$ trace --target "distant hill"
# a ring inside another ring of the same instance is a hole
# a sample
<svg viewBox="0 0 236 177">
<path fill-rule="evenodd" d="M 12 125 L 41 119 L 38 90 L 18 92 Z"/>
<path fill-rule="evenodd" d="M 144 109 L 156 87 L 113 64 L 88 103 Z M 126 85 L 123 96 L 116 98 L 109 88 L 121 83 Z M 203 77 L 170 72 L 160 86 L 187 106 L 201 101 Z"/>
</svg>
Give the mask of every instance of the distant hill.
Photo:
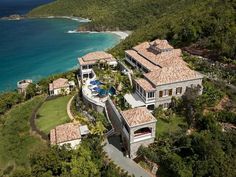
<svg viewBox="0 0 236 177">
<path fill-rule="evenodd" d="M 209 49 L 207 55 L 208 55 L 214 58 L 220 58 L 227 57 L 232 59 L 236 59 L 236 9 L 236 1 L 232 0 L 148 0 L 58 0 L 47 5 L 44 5 L 32 10 L 28 15 L 31 17 L 57 15 L 78 16 L 92 19 L 93 21 L 81 27 L 81 30 L 95 30 L 99 31 L 106 30 L 130 30 L 134 31 L 133 34 L 110 51 L 117 56 L 123 56 L 123 50 L 127 49 L 140 42 L 147 40 L 152 40 L 156 38 L 165 38 L 171 42 L 175 47 L 183 47 L 190 46 L 194 48 L 203 49 Z"/>
</svg>

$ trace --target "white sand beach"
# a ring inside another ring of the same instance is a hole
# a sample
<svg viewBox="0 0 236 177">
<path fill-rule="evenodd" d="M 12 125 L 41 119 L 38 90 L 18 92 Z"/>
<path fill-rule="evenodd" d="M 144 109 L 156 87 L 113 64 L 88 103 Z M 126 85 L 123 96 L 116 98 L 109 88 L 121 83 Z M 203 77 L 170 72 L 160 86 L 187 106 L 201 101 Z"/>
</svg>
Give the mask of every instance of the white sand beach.
<svg viewBox="0 0 236 177">
<path fill-rule="evenodd" d="M 130 34 L 130 32 L 120 31 L 107 31 L 107 33 L 112 33 L 117 35 L 123 40 L 127 38 Z"/>
<path fill-rule="evenodd" d="M 127 38 L 131 33 L 130 31 L 105 31 L 101 32 L 93 31 L 80 31 L 74 30 L 70 30 L 66 32 L 69 33 L 111 33 L 116 35 L 120 37 L 121 40 L 123 40 Z"/>
</svg>

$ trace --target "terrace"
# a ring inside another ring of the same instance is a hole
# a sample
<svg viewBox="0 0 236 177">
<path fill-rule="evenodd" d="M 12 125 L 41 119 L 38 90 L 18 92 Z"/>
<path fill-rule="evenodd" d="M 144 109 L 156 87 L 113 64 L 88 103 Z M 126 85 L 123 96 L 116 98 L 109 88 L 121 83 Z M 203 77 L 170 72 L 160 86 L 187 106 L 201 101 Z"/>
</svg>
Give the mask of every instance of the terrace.
<svg viewBox="0 0 236 177">
<path fill-rule="evenodd" d="M 111 86 L 108 90 L 107 88 L 109 87 L 105 85 L 106 84 L 98 80 L 92 80 L 88 79 L 85 83 L 82 88 L 83 96 L 87 98 L 87 100 L 88 100 L 93 103 L 99 106 L 105 107 L 105 101 L 107 100 L 108 96 L 114 95 L 116 92 L 115 88 Z"/>
</svg>

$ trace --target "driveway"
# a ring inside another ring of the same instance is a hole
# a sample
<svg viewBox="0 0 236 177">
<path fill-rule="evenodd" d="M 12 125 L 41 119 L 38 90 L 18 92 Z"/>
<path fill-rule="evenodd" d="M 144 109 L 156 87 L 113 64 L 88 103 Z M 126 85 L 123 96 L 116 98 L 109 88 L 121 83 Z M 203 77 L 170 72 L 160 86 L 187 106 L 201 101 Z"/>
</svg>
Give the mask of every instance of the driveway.
<svg viewBox="0 0 236 177">
<path fill-rule="evenodd" d="M 152 177 L 152 175 L 151 175 L 142 168 L 132 160 L 130 158 L 124 157 L 122 152 L 116 147 L 119 143 L 119 137 L 112 137 L 115 139 L 111 140 L 109 138 L 109 142 L 107 139 L 107 142 L 104 148 L 105 151 L 115 164 L 119 166 L 126 171 L 131 175 L 134 174 L 135 176 L 136 177 Z"/>
</svg>

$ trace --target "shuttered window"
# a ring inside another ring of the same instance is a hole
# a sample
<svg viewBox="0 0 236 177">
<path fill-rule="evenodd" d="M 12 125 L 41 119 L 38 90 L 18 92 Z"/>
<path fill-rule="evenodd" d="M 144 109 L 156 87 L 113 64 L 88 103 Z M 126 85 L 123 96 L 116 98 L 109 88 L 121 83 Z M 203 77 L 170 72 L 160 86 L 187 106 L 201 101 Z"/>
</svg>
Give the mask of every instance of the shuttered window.
<svg viewBox="0 0 236 177">
<path fill-rule="evenodd" d="M 176 87 L 176 94 L 178 95 L 182 93 L 182 87 L 178 87 L 177 89 Z"/>
<path fill-rule="evenodd" d="M 163 91 L 159 91 L 159 97 L 163 97 Z"/>
<path fill-rule="evenodd" d="M 172 89 L 169 89 L 169 96 L 172 96 Z"/>
</svg>

